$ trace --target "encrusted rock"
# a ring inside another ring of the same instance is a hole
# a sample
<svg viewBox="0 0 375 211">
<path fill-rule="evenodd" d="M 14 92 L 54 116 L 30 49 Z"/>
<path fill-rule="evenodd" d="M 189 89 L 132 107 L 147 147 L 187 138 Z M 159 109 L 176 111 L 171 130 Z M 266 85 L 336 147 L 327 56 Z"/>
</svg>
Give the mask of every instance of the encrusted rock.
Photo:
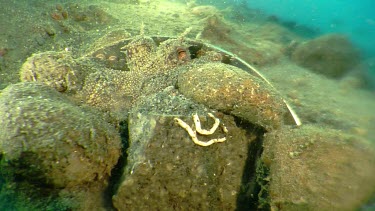
<svg viewBox="0 0 375 211">
<path fill-rule="evenodd" d="M 268 129 L 277 128 L 283 124 L 284 120 L 284 116 L 288 111 L 279 95 L 275 93 L 271 87 L 263 81 L 238 68 L 220 63 L 208 63 L 191 69 L 181 74 L 178 79 L 178 87 L 180 92 L 197 102 L 221 111 L 230 113 L 238 117 L 245 119 L 250 122 L 258 124 Z"/>
<path fill-rule="evenodd" d="M 303 126 L 297 130 L 285 128 L 281 130 L 272 132 L 267 135 L 264 142 L 264 152 L 262 156 L 262 160 L 270 169 L 270 179 L 268 191 L 271 209 L 296 210 L 356 210 L 368 200 L 374 194 L 375 180 L 375 151 L 363 141 L 359 138 L 346 134 L 341 131 L 326 129 L 322 129 L 310 126 Z"/>
<path fill-rule="evenodd" d="M 45 84 L 55 89 L 60 92 L 75 91 L 80 88 L 82 79 L 81 74 L 77 69 L 76 63 L 71 56 L 69 52 L 59 52 L 49 51 L 46 52 L 35 54 L 28 58 L 21 68 L 20 74 L 20 78 L 22 82 L 31 81 L 37 81 Z"/>
<path fill-rule="evenodd" d="M 359 51 L 353 45 L 345 36 L 341 35 L 333 34 L 325 35 L 298 45 L 295 50 L 292 54 L 292 60 L 301 66 L 309 69 L 317 73 L 322 74 L 328 77 L 335 78 L 341 77 L 353 68 L 359 63 L 360 59 Z"/>
<path fill-rule="evenodd" d="M 67 98 L 49 87 L 35 82 L 27 82 L 8 86 L 0 95 L 0 146 L 2 174 L 8 179 L 17 178 L 39 188 L 68 188 L 105 180 L 109 177 L 111 170 L 116 163 L 120 155 L 121 144 L 119 135 L 115 129 L 93 112 L 73 105 Z"/>
<path fill-rule="evenodd" d="M 242 33 L 240 33 L 229 23 L 222 17 L 216 14 L 209 17 L 205 19 L 205 24 L 199 36 L 204 39 L 209 41 L 209 42 L 233 53 L 246 61 L 251 64 L 261 66 L 274 63 L 278 61 L 282 56 L 281 49 L 282 51 L 282 46 L 279 42 L 275 42 L 275 37 L 268 37 L 265 39 L 266 36 L 270 36 L 270 31 L 274 32 L 277 30 L 281 30 L 277 27 L 273 27 L 270 25 L 266 25 L 258 29 L 266 32 L 260 37 L 255 37 L 251 36 L 250 38 Z M 285 30 L 277 33 L 280 34 L 285 34 Z"/>
<path fill-rule="evenodd" d="M 255 159 L 260 151 L 261 141 L 257 133 L 250 133 L 246 129 L 238 127 L 234 118 L 220 113 L 215 114 L 228 129 L 228 134 L 219 129 L 211 135 L 198 137 L 203 141 L 228 135 L 228 141 L 205 147 L 194 144 L 186 131 L 176 124 L 172 115 L 162 115 L 134 112 L 129 116 L 129 139 L 128 158 L 122 181 L 113 199 L 114 208 L 121 210 L 233 210 L 237 208 L 248 209 L 255 208 L 256 194 L 252 197 L 246 194 L 256 190 L 255 179 L 249 175 L 254 174 Z M 208 129 L 212 124 L 211 119 L 201 118 L 203 127 Z M 192 125 L 191 115 L 178 117 Z M 250 155 L 253 159 L 246 159 Z"/>
</svg>

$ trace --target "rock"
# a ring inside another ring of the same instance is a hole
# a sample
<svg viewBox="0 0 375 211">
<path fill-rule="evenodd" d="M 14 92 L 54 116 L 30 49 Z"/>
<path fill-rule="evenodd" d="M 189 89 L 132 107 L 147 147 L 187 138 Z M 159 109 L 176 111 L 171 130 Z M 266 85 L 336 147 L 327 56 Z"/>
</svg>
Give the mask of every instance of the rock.
<svg viewBox="0 0 375 211">
<path fill-rule="evenodd" d="M 1 174 L 9 184 L 16 182 L 19 193 L 25 191 L 39 190 L 41 196 L 48 192 L 52 197 L 54 192 L 64 189 L 66 191 L 71 188 L 84 187 L 86 192 L 89 184 L 98 183 L 102 185 L 101 192 L 105 187 L 104 182 L 108 180 L 110 174 L 120 155 L 121 143 L 119 133 L 96 113 L 92 111 L 74 105 L 63 95 L 47 86 L 33 82 L 28 82 L 11 85 L 3 90 L 0 97 L 0 134 Z"/>
<path fill-rule="evenodd" d="M 37 81 L 45 84 L 55 89 L 60 92 L 64 92 L 68 91 L 73 92 L 77 90 L 82 84 L 83 77 L 81 77 L 80 73 L 77 69 L 76 63 L 68 52 L 59 52 L 49 51 L 41 53 L 34 54 L 26 60 L 26 61 L 22 66 L 20 72 L 20 78 L 22 82 L 31 81 Z"/>
<path fill-rule="evenodd" d="M 270 37 L 270 29 L 274 32 L 276 27 L 269 25 L 262 27 L 262 33 L 260 33 L 258 27 L 256 30 L 258 34 L 252 32 L 250 33 L 238 30 L 231 24 L 222 17 L 218 15 L 213 15 L 206 18 L 201 32 L 199 35 L 210 43 L 218 46 L 233 53 L 252 65 L 263 66 L 276 63 L 282 58 L 282 46 L 280 41 L 275 40 L 276 36 Z M 287 33 L 283 33 L 284 37 Z"/>
<path fill-rule="evenodd" d="M 188 6 L 188 14 L 193 14 L 191 15 L 197 16 L 201 18 L 203 18 L 218 15 L 216 16 L 220 16 L 222 15 L 219 9 L 218 10 L 215 6 L 207 5 L 199 5 L 201 6 L 196 6 L 189 8 Z"/>
<path fill-rule="evenodd" d="M 375 192 L 375 151 L 359 138 L 349 135 L 337 130 L 323 129 L 306 125 L 298 129 L 290 129 L 286 128 L 281 130 L 268 133 L 264 141 L 264 152 L 262 156 L 262 160 L 270 169 L 268 190 L 271 209 L 292 210 L 358 210 Z"/>
<path fill-rule="evenodd" d="M 154 111 L 150 111 L 151 103 L 145 103 L 132 110 L 128 120 L 129 142 L 127 165 L 118 189 L 113 198 L 114 207 L 118 210 L 217 210 L 234 210 L 238 208 L 254 208 L 257 194 L 253 193 L 254 198 L 250 198 L 249 193 L 256 190 L 255 179 L 255 162 L 260 152 L 262 131 L 256 130 L 253 125 L 247 123 L 241 124 L 231 116 L 215 111 L 215 115 L 228 128 L 228 134 L 219 129 L 210 136 L 199 135 L 200 141 L 207 141 L 213 138 L 227 137 L 227 141 L 206 147 L 195 145 L 186 131 L 174 122 L 177 113 L 189 112 L 189 107 L 183 105 L 183 102 L 191 103 L 182 96 L 176 95 L 176 97 L 170 97 L 173 102 L 181 101 L 179 109 L 172 110 L 166 109 L 167 113 L 159 114 L 157 110 L 170 102 L 159 101 L 159 105 L 154 105 Z M 199 115 L 204 128 L 208 128 L 213 124 L 212 120 L 204 115 Z M 177 116 L 191 125 L 193 121 L 190 115 Z M 156 98 L 148 102 L 156 102 L 158 94 L 148 99 Z M 202 110 L 192 111 L 202 113 Z"/>
<path fill-rule="evenodd" d="M 360 60 L 359 52 L 353 45 L 345 36 L 336 34 L 332 34 L 328 35 L 325 35 L 298 45 L 292 55 L 291 59 L 299 65 L 303 67 L 307 68 L 317 73 L 322 74 L 328 77 L 333 78 L 338 78 L 344 75 L 358 64 Z"/>
<path fill-rule="evenodd" d="M 217 14 L 210 16 L 206 18 L 204 27 L 201 33 L 201 36 L 206 39 L 210 38 L 210 40 L 217 41 L 221 41 L 227 43 L 235 43 L 235 39 L 230 34 L 233 30 L 233 29 L 225 20 L 225 19 Z"/>
<path fill-rule="evenodd" d="M 287 109 L 283 101 L 268 84 L 261 80 L 238 68 L 220 63 L 207 63 L 180 74 L 178 80 L 178 88 L 185 96 L 205 105 L 244 119 L 252 123 L 261 125 L 267 129 L 272 129 L 280 127 L 285 121 L 284 117 L 287 111 Z"/>
</svg>

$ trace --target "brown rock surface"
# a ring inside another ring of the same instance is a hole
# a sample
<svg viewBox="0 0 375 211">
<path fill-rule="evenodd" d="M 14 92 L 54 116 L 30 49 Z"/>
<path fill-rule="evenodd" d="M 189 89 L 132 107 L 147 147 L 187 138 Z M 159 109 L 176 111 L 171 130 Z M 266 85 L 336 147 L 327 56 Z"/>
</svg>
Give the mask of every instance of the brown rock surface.
<svg viewBox="0 0 375 211">
<path fill-rule="evenodd" d="M 7 187 L 17 188 L 19 194 L 35 191 L 41 195 L 49 193 L 51 198 L 57 192 L 63 189 L 69 193 L 68 189 L 74 189 L 78 187 L 86 187 L 85 192 L 93 182 L 103 191 L 106 186 L 102 183 L 108 180 L 112 169 L 120 155 L 121 142 L 120 137 L 115 128 L 102 119 L 98 113 L 74 105 L 63 95 L 49 87 L 35 82 L 27 82 L 12 85 L 3 90 L 0 97 L 0 147 L 1 161 L 0 165 L 2 178 L 7 182 Z"/>
<path fill-rule="evenodd" d="M 50 51 L 41 53 L 34 54 L 26 60 L 26 61 L 22 66 L 20 72 L 20 78 L 22 82 L 31 81 L 37 81 L 45 84 L 55 89 L 60 92 L 71 91 L 76 91 L 82 84 L 82 78 L 79 71 L 77 71 L 76 63 L 68 52 L 59 52 Z"/>
<path fill-rule="evenodd" d="M 252 133 L 243 128 L 238 127 L 233 117 L 217 113 L 216 114 L 225 125 L 229 131 L 227 135 L 219 128 L 213 135 L 198 137 L 203 141 L 208 141 L 209 139 L 227 136 L 227 141 L 206 147 L 195 145 L 185 130 L 175 123 L 173 116 L 132 113 L 129 118 L 129 137 L 128 160 L 122 181 L 113 199 L 114 207 L 119 210 L 233 210 L 239 207 L 254 207 L 255 199 L 251 199 L 246 195 L 246 191 L 253 191 L 249 188 L 250 181 L 254 182 L 254 177 L 249 177 L 255 173 L 254 165 L 261 145 L 261 141 L 254 128 Z M 212 124 L 211 119 L 200 116 L 204 128 L 209 128 Z M 190 116 L 178 116 L 190 125 L 193 121 Z M 240 198 L 247 200 L 246 203 L 239 203 Z"/>
<path fill-rule="evenodd" d="M 233 24 L 227 21 L 222 17 L 216 14 L 206 18 L 204 23 L 205 23 L 201 32 L 201 37 L 211 43 L 227 50 L 237 55 L 252 65 L 263 66 L 278 62 L 282 56 L 282 51 L 283 45 L 279 41 L 275 40 L 275 36 L 270 38 L 270 31 L 274 32 L 277 30 L 281 30 L 277 26 L 269 24 L 264 25 L 256 30 L 258 34 L 254 34 L 250 32 L 243 33 L 243 26 L 239 28 L 235 28 Z M 286 31 L 278 31 L 274 34 L 286 34 Z"/>
<path fill-rule="evenodd" d="M 296 130 L 287 128 L 267 134 L 264 144 L 265 151 L 262 157 L 263 162 L 270 168 L 269 196 L 271 208 L 278 210 L 355 210 L 363 204 L 374 194 L 375 180 L 375 152 L 360 139 L 336 130 L 324 130 L 316 127 L 308 126 L 304 126 Z"/>
<path fill-rule="evenodd" d="M 292 60 L 303 67 L 307 68 L 317 73 L 322 74 L 328 77 L 337 78 L 342 76 L 353 68 L 359 63 L 360 57 L 359 52 L 353 45 L 345 36 L 336 34 L 328 34 L 330 35 L 325 35 L 298 45 L 295 50 L 292 54 Z"/>
<path fill-rule="evenodd" d="M 181 93 L 197 102 L 224 112 L 227 112 L 253 123 L 258 124 L 268 129 L 277 128 L 284 123 L 284 116 L 287 111 L 285 104 L 282 100 L 268 84 L 261 80 L 238 68 L 220 63 L 208 63 L 192 69 L 180 75 L 178 81 L 178 87 Z"/>
</svg>

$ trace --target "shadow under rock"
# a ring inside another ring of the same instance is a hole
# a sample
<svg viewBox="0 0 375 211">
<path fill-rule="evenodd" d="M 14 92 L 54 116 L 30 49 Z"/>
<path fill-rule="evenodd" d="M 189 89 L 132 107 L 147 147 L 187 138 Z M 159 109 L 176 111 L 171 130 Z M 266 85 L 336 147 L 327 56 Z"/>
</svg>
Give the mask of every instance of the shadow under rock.
<svg viewBox="0 0 375 211">
<path fill-rule="evenodd" d="M 265 129 L 249 122 L 245 122 L 237 117 L 235 120 L 237 125 L 245 129 L 250 133 L 256 134 L 257 136 L 256 140 L 252 142 L 248 145 L 248 154 L 244 168 L 239 192 L 238 192 L 236 209 L 237 211 L 248 210 L 270 210 L 268 202 L 267 181 L 263 178 L 266 178 L 268 174 L 268 169 L 262 163 L 260 159 L 263 151 L 263 138 L 266 131 Z"/>
</svg>

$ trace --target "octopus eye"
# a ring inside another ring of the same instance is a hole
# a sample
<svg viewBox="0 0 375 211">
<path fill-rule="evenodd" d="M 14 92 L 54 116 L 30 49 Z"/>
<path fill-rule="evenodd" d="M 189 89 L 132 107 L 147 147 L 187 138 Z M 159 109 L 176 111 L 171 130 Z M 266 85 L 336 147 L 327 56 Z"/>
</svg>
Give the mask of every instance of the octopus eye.
<svg viewBox="0 0 375 211">
<path fill-rule="evenodd" d="M 130 59 L 132 58 L 132 51 L 129 49 L 128 49 L 124 52 L 126 52 L 126 57 Z"/>
<path fill-rule="evenodd" d="M 188 54 L 185 49 L 181 48 L 178 48 L 177 51 L 177 56 L 178 60 L 183 61 L 189 60 L 188 59 Z"/>
</svg>

